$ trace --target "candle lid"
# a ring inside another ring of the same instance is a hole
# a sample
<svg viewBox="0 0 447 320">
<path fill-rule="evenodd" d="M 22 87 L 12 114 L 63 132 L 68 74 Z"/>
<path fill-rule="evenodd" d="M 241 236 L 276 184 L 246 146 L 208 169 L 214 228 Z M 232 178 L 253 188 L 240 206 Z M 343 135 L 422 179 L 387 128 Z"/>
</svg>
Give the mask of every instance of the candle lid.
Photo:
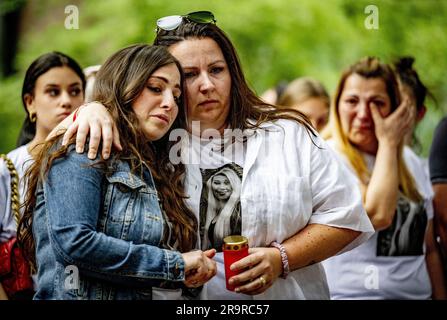
<svg viewBox="0 0 447 320">
<path fill-rule="evenodd" d="M 248 240 L 246 237 L 239 235 L 232 235 L 224 238 L 223 250 L 229 250 L 238 251 L 243 249 L 248 248 Z"/>
</svg>

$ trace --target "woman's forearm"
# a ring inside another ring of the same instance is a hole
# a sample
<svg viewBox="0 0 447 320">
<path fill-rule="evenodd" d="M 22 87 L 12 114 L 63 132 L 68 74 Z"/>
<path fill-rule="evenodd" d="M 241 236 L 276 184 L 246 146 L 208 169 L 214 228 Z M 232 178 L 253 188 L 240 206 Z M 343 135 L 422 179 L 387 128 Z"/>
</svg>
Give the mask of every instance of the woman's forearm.
<svg viewBox="0 0 447 320">
<path fill-rule="evenodd" d="M 437 251 L 431 252 L 426 254 L 426 261 L 432 287 L 432 298 L 438 300 L 447 300 L 447 294 L 445 284 L 445 279 L 443 271 L 442 264 L 441 256 L 438 249 Z"/>
<path fill-rule="evenodd" d="M 382 143 L 379 146 L 374 167 L 370 181 L 364 193 L 364 207 L 373 225 L 376 230 L 386 229 L 392 223 L 397 205 L 399 181 L 398 176 L 397 148 L 393 146 L 389 146 Z"/>
<path fill-rule="evenodd" d="M 446 283 L 445 282 L 444 273 L 442 265 L 442 261 L 438 243 L 436 241 L 434 233 L 433 220 L 430 220 L 428 226 L 425 238 L 426 246 L 426 259 L 427 269 L 429 274 L 432 287 L 432 299 L 439 299 L 443 300 L 447 299 Z"/>
<path fill-rule="evenodd" d="M 283 245 L 286 250 L 289 262 L 290 270 L 295 270 L 324 260 L 336 254 L 360 235 L 360 232 L 349 229 L 333 227 L 327 225 L 315 224 L 310 224 L 295 235 L 283 242 Z"/>
</svg>

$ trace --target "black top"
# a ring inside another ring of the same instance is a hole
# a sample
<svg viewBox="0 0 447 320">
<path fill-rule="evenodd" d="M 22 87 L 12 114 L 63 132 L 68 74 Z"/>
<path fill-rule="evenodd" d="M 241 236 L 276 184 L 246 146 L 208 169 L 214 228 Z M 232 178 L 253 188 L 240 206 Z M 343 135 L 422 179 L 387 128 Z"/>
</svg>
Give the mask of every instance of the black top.
<svg viewBox="0 0 447 320">
<path fill-rule="evenodd" d="M 439 183 L 447 183 L 447 117 L 444 117 L 440 122 L 436 128 L 434 134 L 432 145 L 430 150 L 429 161 L 430 177 L 432 184 Z"/>
</svg>

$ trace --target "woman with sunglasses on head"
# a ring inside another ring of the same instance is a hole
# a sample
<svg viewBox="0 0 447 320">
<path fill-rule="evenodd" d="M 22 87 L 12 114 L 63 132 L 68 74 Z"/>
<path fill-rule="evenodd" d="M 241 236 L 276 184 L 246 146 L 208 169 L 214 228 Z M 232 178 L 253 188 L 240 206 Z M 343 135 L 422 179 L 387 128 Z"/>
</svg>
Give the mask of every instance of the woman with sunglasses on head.
<svg viewBox="0 0 447 320">
<path fill-rule="evenodd" d="M 163 46 L 133 45 L 114 53 L 102 66 L 97 75 L 93 98 L 108 108 L 123 143 L 123 150 L 112 154 L 109 160 L 99 158 L 92 160 L 74 151 L 74 145 L 60 146 L 61 135 L 51 138 L 43 147 L 27 174 L 28 184 L 25 213 L 19 228 L 19 239 L 37 270 L 38 286 L 35 299 L 95 299 L 106 300 L 123 299 L 180 298 L 183 288 L 200 286 L 215 274 L 214 250 L 203 251 L 193 250 L 196 240 L 196 218 L 183 201 L 184 193 L 182 180 L 184 165 L 171 165 L 168 158 L 169 146 L 167 139 L 170 128 L 185 128 L 186 111 L 183 107 L 182 88 L 183 78 L 179 64 Z"/>
<path fill-rule="evenodd" d="M 433 232 L 433 214 L 431 185 L 419 160 L 409 148 L 404 146 L 404 137 L 412 128 L 415 110 L 408 98 L 401 99 L 395 75 L 389 66 L 380 62 L 377 58 L 367 57 L 350 66 L 341 76 L 336 94 L 329 125 L 331 139 L 330 144 L 343 158 L 347 165 L 356 176 L 363 198 L 364 206 L 377 232 L 368 241 L 349 252 L 329 259 L 324 262 L 332 299 L 424 299 L 437 298 L 444 299 L 446 295 L 439 254 Z"/>
<path fill-rule="evenodd" d="M 236 292 L 226 290 L 223 255 L 220 251 L 215 256 L 219 273 L 201 291 L 201 299 L 324 299 L 329 297 L 324 270 L 319 262 L 344 250 L 348 250 L 366 240 L 373 230 L 368 218 L 362 207 L 360 193 L 354 191 L 354 181 L 325 144 L 314 132 L 305 118 L 298 112 L 290 110 L 283 111 L 262 101 L 249 87 L 245 79 L 236 51 L 228 37 L 215 25 L 212 13 L 200 12 L 200 20 L 195 13 L 180 17 L 169 17 L 158 20 L 159 29 L 154 43 L 165 46 L 179 61 L 185 74 L 186 84 L 187 113 L 190 135 L 182 149 L 187 169 L 185 185 L 189 204 L 200 221 L 207 221 L 200 213 L 204 198 L 204 181 L 200 171 L 221 168 L 229 164 L 243 171 L 240 190 L 241 222 L 241 235 L 247 237 L 251 248 L 249 256 L 233 264 L 232 269 L 242 272 L 230 279 Z M 77 115 L 77 120 L 68 132 L 67 137 L 79 128 L 77 142 L 82 149 L 89 124 L 89 117 L 96 112 L 106 119 L 110 119 L 99 104 L 90 104 Z M 102 121 L 102 127 L 92 125 L 91 132 L 99 142 L 99 135 L 107 121 Z M 110 149 L 112 137 L 110 125 L 106 125 L 105 134 Z M 195 164 L 187 162 L 191 154 L 200 162 Z M 199 225 L 199 246 L 205 235 Z M 235 132 L 243 132 L 242 137 L 235 136 Z M 97 143 L 90 151 L 96 152 Z M 235 152 L 225 153 L 231 147 Z"/>
<path fill-rule="evenodd" d="M 27 116 L 23 124 L 17 143 L 18 147 L 6 155 L 9 160 L 15 168 L 19 181 L 17 199 L 22 201 L 27 188 L 22 178 L 26 169 L 34 160 L 38 151 L 48 134 L 65 118 L 75 109 L 83 103 L 84 99 L 85 78 L 81 68 L 77 62 L 70 57 L 60 52 L 50 52 L 40 56 L 30 64 L 26 72 L 22 89 L 22 101 Z M 11 187 L 11 172 L 4 161 L 0 158 L 0 243 L 4 243 L 16 236 L 17 224 L 15 220 L 11 203 L 12 194 L 16 192 Z M 21 296 L 32 295 L 32 292 L 22 292 Z"/>
</svg>

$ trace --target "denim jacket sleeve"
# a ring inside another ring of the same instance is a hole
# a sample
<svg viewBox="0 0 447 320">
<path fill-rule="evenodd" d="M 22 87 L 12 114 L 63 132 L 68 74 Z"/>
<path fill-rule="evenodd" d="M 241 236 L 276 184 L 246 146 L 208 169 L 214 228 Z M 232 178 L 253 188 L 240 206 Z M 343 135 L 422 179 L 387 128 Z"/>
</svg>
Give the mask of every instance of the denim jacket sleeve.
<svg viewBox="0 0 447 320">
<path fill-rule="evenodd" d="M 129 241 L 118 239 L 97 231 L 99 214 L 102 209 L 102 182 L 104 178 L 104 172 L 91 166 L 94 161 L 88 159 L 85 153 L 80 155 L 71 150 L 65 158 L 57 159 L 53 164 L 43 185 L 49 236 L 56 259 L 64 265 L 72 264 L 77 266 L 81 271 L 90 276 L 118 283 L 130 284 L 155 285 L 161 281 L 184 281 L 184 262 L 179 252 L 162 249 L 158 247 L 145 244 L 135 244 Z"/>
</svg>

